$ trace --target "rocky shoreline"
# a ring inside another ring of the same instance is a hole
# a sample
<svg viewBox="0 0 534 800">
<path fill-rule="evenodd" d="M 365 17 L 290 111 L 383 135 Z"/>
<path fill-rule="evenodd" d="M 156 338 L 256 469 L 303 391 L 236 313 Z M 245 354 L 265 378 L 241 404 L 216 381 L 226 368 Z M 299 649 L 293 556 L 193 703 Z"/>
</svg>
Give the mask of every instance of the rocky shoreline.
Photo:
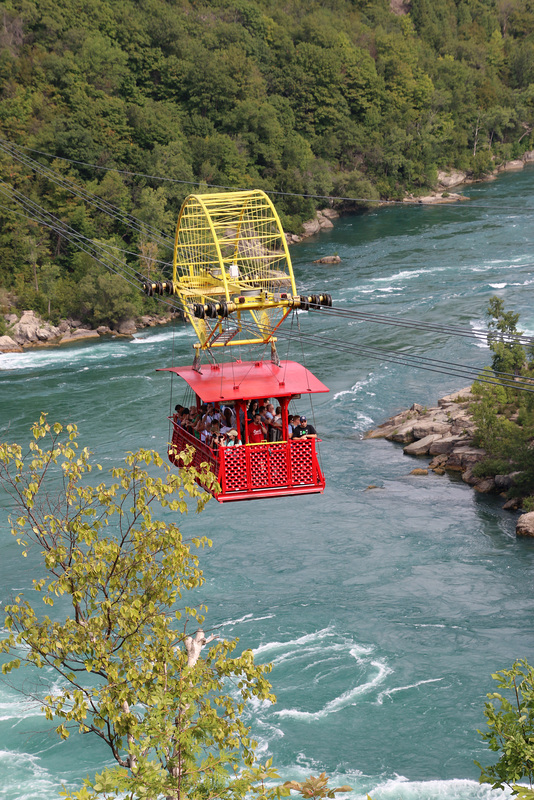
<svg viewBox="0 0 534 800">
<path fill-rule="evenodd" d="M 486 451 L 473 445 L 475 423 L 470 412 L 470 407 L 475 398 L 470 386 L 439 399 L 436 407 L 427 408 L 415 403 L 411 408 L 396 415 L 364 435 L 364 439 L 384 438 L 404 445 L 403 451 L 406 455 L 431 458 L 428 468 L 414 468 L 410 474 L 427 475 L 429 471 L 442 475 L 448 472 L 459 472 L 463 481 L 480 493 L 504 496 L 513 484 L 517 473 L 487 477 L 478 477 L 473 474 L 474 466 L 488 456 Z M 520 515 L 516 527 L 516 536 L 534 537 L 534 511 Z M 504 502 L 503 508 L 512 511 L 519 510 L 521 503 L 519 497 Z"/>
<path fill-rule="evenodd" d="M 0 354 L 5 353 L 22 352 L 27 349 L 37 347 L 66 345 L 89 339 L 98 339 L 103 336 L 121 337 L 132 338 L 138 329 L 167 324 L 174 319 L 174 315 L 157 316 L 147 315 L 141 316 L 138 320 L 130 319 L 123 321 L 113 329 L 104 325 L 94 329 L 84 326 L 80 320 L 70 318 L 63 320 L 56 326 L 44 320 L 33 310 L 21 311 L 20 316 L 14 313 L 4 315 L 7 328 L 7 334 L 0 337 Z"/>
<path fill-rule="evenodd" d="M 524 153 L 521 159 L 504 162 L 495 168 L 492 173 L 480 178 L 472 178 L 464 171 L 453 169 L 438 172 L 437 184 L 435 190 L 428 195 L 416 196 L 409 194 L 402 199 L 404 204 L 432 205 L 468 201 L 469 197 L 449 190 L 464 185 L 496 179 L 502 172 L 520 171 L 529 163 L 534 163 L 534 150 Z M 324 230 L 332 229 L 333 225 L 332 221 L 340 216 L 339 212 L 332 208 L 318 210 L 313 219 L 303 223 L 303 230 L 301 234 L 286 233 L 287 244 L 295 244 Z M 391 205 L 391 201 L 375 201 L 379 207 Z"/>
</svg>

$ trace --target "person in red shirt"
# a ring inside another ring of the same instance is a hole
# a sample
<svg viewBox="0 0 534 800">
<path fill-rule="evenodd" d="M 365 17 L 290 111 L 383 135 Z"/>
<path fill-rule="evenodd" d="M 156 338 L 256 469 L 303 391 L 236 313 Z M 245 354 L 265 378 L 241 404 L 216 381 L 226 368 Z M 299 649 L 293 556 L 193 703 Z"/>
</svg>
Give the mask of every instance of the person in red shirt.
<svg viewBox="0 0 534 800">
<path fill-rule="evenodd" d="M 249 443 L 259 443 L 267 439 L 267 428 L 262 422 L 260 414 L 256 413 L 252 422 L 248 422 L 248 437 Z"/>
</svg>

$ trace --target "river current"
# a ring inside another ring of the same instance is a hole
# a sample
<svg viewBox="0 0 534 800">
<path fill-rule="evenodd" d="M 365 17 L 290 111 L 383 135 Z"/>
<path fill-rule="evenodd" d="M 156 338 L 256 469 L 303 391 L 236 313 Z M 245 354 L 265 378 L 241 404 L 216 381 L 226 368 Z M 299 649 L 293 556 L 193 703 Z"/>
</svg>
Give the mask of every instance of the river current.
<svg viewBox="0 0 534 800">
<path fill-rule="evenodd" d="M 331 390 L 312 402 L 327 485 L 324 495 L 221 505 L 212 500 L 202 515 L 183 519 L 184 533 L 210 535 L 214 546 L 200 558 L 206 579 L 202 594 L 209 607 L 207 626 L 254 649 L 257 661 L 274 663 L 271 679 L 278 704 L 251 708 L 248 719 L 265 758 L 271 756 L 284 780 L 326 772 L 338 783 L 351 784 L 353 800 L 371 795 L 374 800 L 487 800 L 504 796 L 479 784 L 474 759 L 490 764 L 493 756 L 480 741 L 485 694 L 493 689 L 491 674 L 521 657 L 534 660 L 533 615 L 534 543 L 515 539 L 515 515 L 502 511 L 499 500 L 479 495 L 455 477 L 409 474 L 419 463 L 390 442 L 361 439 L 364 431 L 415 402 L 431 406 L 444 394 L 463 387 L 466 380 L 321 348 L 321 335 L 372 346 L 482 367 L 490 361 L 485 343 L 424 331 L 342 320 L 308 312 L 297 315 L 302 331 L 316 335 L 315 345 L 292 343 L 289 356 L 306 364 Z M 291 249 L 298 285 L 304 290 L 331 293 L 335 306 L 466 327 L 483 326 L 488 299 L 497 293 L 510 309 L 521 312 L 520 329 L 534 336 L 533 273 L 534 168 L 466 189 L 473 202 L 459 206 L 389 207 L 337 221 L 335 228 Z M 10 441 L 27 441 L 29 427 L 42 410 L 53 420 L 74 421 L 104 467 L 115 464 L 126 451 L 149 446 L 165 453 L 171 382 L 168 374 L 155 372 L 156 367 L 190 363 L 194 338 L 190 329 L 181 324 L 138 333 L 133 340 L 115 339 L 0 356 L 0 431 Z M 17 692 L 22 687 L 16 674 L 0 684 L 0 796 L 6 800 L 53 800 L 64 782 L 72 785 L 110 761 L 108 752 L 94 738 L 75 735 L 62 744 L 39 713 L 38 705 Z M 35 558 L 22 559 L 5 523 L 6 499 L 2 498 L 1 600 L 30 585 Z M 336 267 L 311 263 L 336 251 L 343 260 Z M 181 399 L 174 380 L 173 404 Z"/>
</svg>

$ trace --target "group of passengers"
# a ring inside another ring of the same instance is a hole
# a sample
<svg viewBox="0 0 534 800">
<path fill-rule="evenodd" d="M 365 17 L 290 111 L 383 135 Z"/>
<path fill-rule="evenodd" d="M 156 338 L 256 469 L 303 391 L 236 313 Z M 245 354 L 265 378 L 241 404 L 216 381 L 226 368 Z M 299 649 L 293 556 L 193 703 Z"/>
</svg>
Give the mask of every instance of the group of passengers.
<svg viewBox="0 0 534 800">
<path fill-rule="evenodd" d="M 246 413 L 241 409 L 237 420 L 236 409 L 231 405 L 204 403 L 198 409 L 195 405 L 189 408 L 176 404 L 173 420 L 176 424 L 213 449 L 223 447 L 241 445 L 245 440 L 253 444 L 269 441 L 270 442 L 281 441 L 283 428 L 281 407 L 273 404 L 269 398 L 261 401 L 249 400 Z M 308 439 L 316 438 L 315 428 L 307 423 L 306 416 L 290 415 L 288 419 L 288 438 Z"/>
</svg>

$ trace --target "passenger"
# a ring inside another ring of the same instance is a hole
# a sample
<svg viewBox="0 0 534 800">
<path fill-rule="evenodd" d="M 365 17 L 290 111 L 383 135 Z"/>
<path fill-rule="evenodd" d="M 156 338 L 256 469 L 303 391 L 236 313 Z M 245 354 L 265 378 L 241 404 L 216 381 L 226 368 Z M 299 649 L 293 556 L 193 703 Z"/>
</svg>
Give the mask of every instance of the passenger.
<svg viewBox="0 0 534 800">
<path fill-rule="evenodd" d="M 179 404 L 178 403 L 175 407 L 173 416 L 173 420 L 176 424 L 177 423 L 182 411 L 183 411 L 183 406 Z"/>
<path fill-rule="evenodd" d="M 299 425 L 293 429 L 292 438 L 295 439 L 315 439 L 317 436 L 315 428 L 311 425 L 307 425 L 307 420 L 305 416 L 300 416 Z"/>
<path fill-rule="evenodd" d="M 227 406 L 224 410 L 223 415 L 223 419 L 221 427 L 221 433 L 228 434 L 229 430 L 234 427 L 234 422 L 232 418 L 232 412 L 231 408 Z"/>
<path fill-rule="evenodd" d="M 247 410 L 247 416 L 248 422 L 253 421 L 254 417 L 258 410 L 259 405 L 257 400 L 250 400 Z"/>
<path fill-rule="evenodd" d="M 280 441 L 282 437 L 282 425 L 281 408 L 282 407 L 278 406 L 275 411 L 270 427 L 269 432 L 269 441 Z M 275 407 L 271 406 L 273 408 Z"/>
<path fill-rule="evenodd" d="M 288 418 L 288 439 L 291 439 L 293 436 L 293 432 L 294 428 L 296 428 L 299 422 L 299 416 L 297 415 L 290 415 Z"/>
<path fill-rule="evenodd" d="M 267 428 L 262 421 L 259 413 L 256 413 L 253 421 L 248 423 L 248 435 L 249 443 L 259 443 L 266 440 L 267 436 Z"/>
<path fill-rule="evenodd" d="M 223 443 L 223 446 L 229 447 L 230 446 L 234 446 L 241 445 L 242 443 L 241 439 L 238 438 L 238 432 L 234 429 L 230 429 L 226 435 L 226 439 Z"/>
</svg>

